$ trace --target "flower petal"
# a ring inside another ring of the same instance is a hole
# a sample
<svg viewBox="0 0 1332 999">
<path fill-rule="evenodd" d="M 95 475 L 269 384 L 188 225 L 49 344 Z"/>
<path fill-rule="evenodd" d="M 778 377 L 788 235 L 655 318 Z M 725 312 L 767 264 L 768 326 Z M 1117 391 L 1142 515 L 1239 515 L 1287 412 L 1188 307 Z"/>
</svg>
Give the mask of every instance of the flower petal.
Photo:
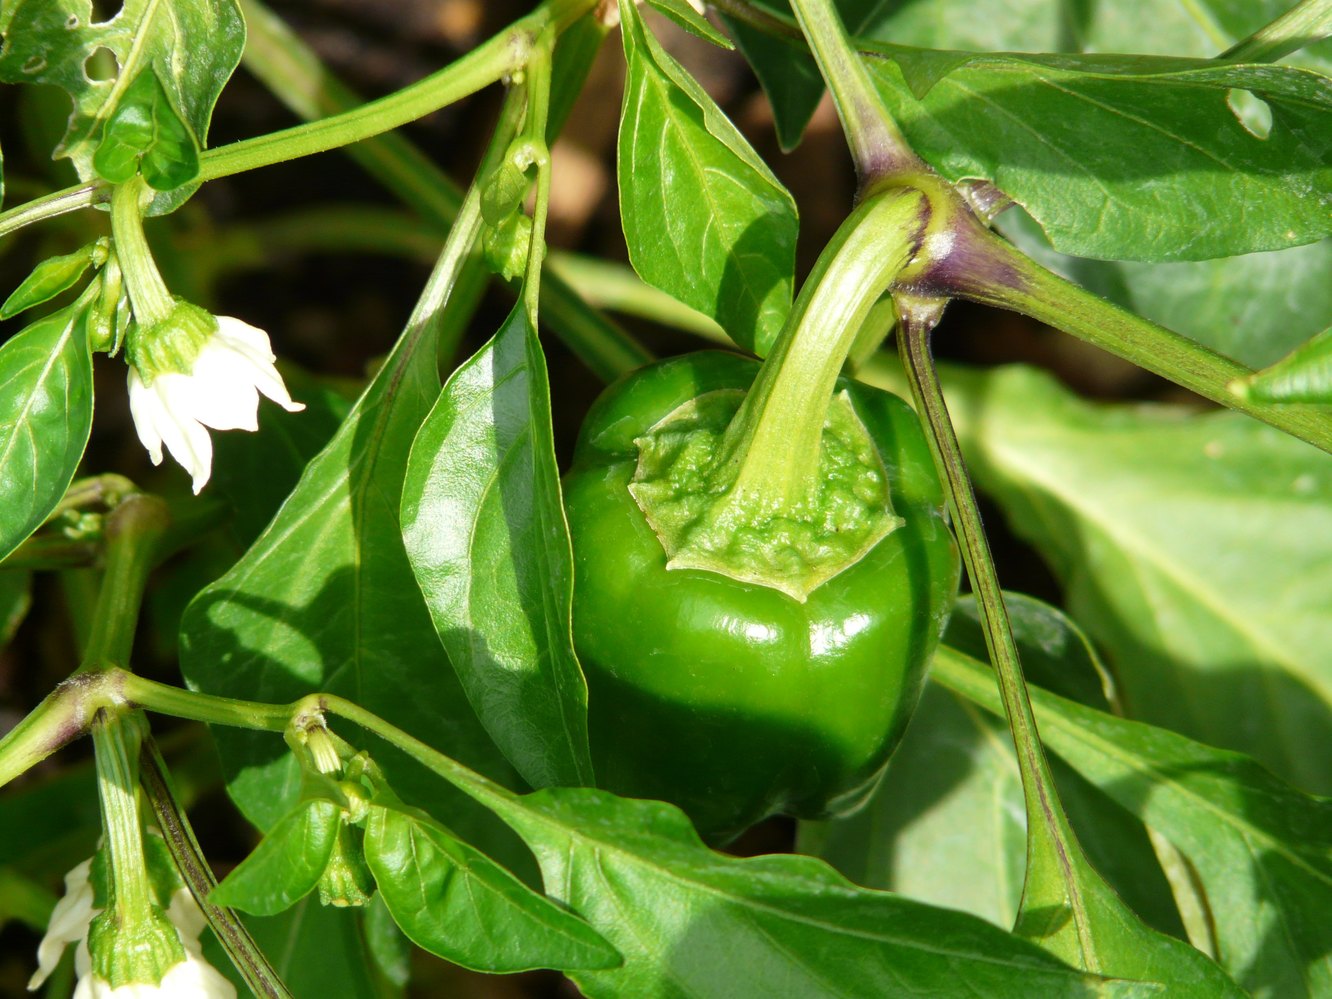
<svg viewBox="0 0 1332 999">
<path fill-rule="evenodd" d="M 253 432 L 257 429 L 258 394 L 255 388 L 251 365 L 241 356 L 211 341 L 196 359 L 189 380 L 190 394 L 172 405 L 187 410 L 193 418 L 206 425 L 219 430 L 241 429 Z"/>
<path fill-rule="evenodd" d="M 58 964 L 67 944 L 79 942 L 86 936 L 91 920 L 100 910 L 94 910 L 94 892 L 88 881 L 91 862 L 91 858 L 70 869 L 65 878 L 65 893 L 57 902 L 52 912 L 46 932 L 38 946 L 38 968 L 29 981 L 28 988 L 34 990 L 42 985 Z"/>
<path fill-rule="evenodd" d="M 130 366 L 128 378 L 129 404 L 138 437 L 149 454 L 154 465 L 160 465 L 162 460 L 162 436 L 158 429 L 159 424 L 168 416 L 156 392 L 144 383 L 136 368 Z"/>
</svg>

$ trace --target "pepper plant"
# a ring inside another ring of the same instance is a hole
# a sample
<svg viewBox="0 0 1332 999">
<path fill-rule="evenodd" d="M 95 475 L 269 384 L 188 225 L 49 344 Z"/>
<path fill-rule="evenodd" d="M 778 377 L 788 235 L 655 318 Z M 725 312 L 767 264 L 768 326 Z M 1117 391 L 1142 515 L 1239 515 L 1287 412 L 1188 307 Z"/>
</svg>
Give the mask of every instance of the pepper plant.
<svg viewBox="0 0 1332 999">
<path fill-rule="evenodd" d="M 11 175 L 0 239 L 47 233 L 53 254 L 7 276 L 0 361 L 0 619 L 15 672 L 40 621 L 57 620 L 80 650 L 0 742 L 0 912 L 44 935 L 30 987 L 83 993 L 401 996 L 434 957 L 482 973 L 554 969 L 588 996 L 1332 996 L 1332 463 L 1332 50 L 1329 0 L 1084 3 L 818 0 L 548 0 L 418 83 L 363 103 L 259 0 L 129 0 L 113 15 L 82 0 L 12 0 L 0 8 L 0 79 L 16 88 L 31 145 L 53 94 L 73 105 L 53 150 L 72 187 Z M 364 379 L 279 362 L 290 333 L 212 311 L 211 291 L 160 249 L 161 217 L 197 212 L 210 181 L 342 148 L 443 243 L 399 340 Z M 660 39 L 681 30 L 748 62 L 764 91 L 779 144 L 796 147 L 826 90 L 842 127 L 857 187 L 809 273 L 796 271 L 797 204 L 764 157 Z M 935 365 L 930 338 L 953 299 L 1020 313 L 1186 389 L 1167 404 L 1092 403 L 1034 367 Z M 551 152 L 599 51 L 622 50 L 625 84 L 617 147 L 618 202 L 630 266 L 550 250 L 545 231 L 561 174 Z M 461 101 L 492 108 L 480 165 L 461 189 L 395 129 Z M 240 62 L 307 123 L 210 147 L 212 111 Z M 1062 607 L 1001 588 L 972 482 L 1058 579 Z M 555 339 L 607 384 L 562 470 L 552 416 L 584 405 L 546 366 Z M 188 813 L 215 783 L 255 829 L 245 858 L 206 856 Z M 126 402 L 101 401 L 103 439 L 133 430 L 160 472 L 136 482 L 94 430 L 94 380 L 126 379 Z M 179 610 L 153 614 L 179 672 L 143 676 L 145 598 Z M 492 281 L 512 310 L 471 357 L 457 356 Z M 650 353 L 603 305 L 678 331 Z"/>
</svg>

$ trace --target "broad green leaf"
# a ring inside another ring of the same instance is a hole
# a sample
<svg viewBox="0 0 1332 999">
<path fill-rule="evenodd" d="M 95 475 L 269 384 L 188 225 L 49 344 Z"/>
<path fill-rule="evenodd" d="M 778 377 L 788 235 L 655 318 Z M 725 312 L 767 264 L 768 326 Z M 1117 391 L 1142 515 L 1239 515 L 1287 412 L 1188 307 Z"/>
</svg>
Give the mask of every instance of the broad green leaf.
<svg viewBox="0 0 1332 999">
<path fill-rule="evenodd" d="M 428 818 L 394 808 L 371 806 L 365 835 L 365 857 L 389 911 L 404 933 L 420 947 L 464 967 L 487 972 L 507 972 L 543 968 L 607 968 L 620 964 L 619 952 L 581 919 L 525 886 L 508 872 Z"/>
<path fill-rule="evenodd" d="M 621 216 L 631 262 L 643 279 L 715 319 L 738 344 L 762 354 L 768 349 L 783 325 L 791 304 L 797 218 L 793 199 L 708 95 L 653 39 L 632 3 L 622 3 L 622 32 L 628 69 L 618 144 L 618 176 Z"/>
<path fill-rule="evenodd" d="M 143 69 L 124 91 L 118 104 L 107 118 L 101 138 L 93 157 L 93 165 L 101 177 L 113 183 L 125 182 L 141 172 L 148 185 L 157 191 L 170 191 L 187 183 L 197 175 L 199 163 L 198 144 L 186 125 L 176 114 L 155 72 L 150 67 Z"/>
<path fill-rule="evenodd" d="M 1215 939 L 1198 942 L 1213 946 L 1223 966 L 1257 997 L 1300 997 L 1326 995 L 1332 988 L 1332 923 L 1325 917 L 1332 908 L 1332 800 L 1304 795 L 1281 782 L 1249 758 L 1198 744 L 1176 734 L 1086 708 L 1036 688 L 1030 688 L 1044 742 L 1084 776 L 1164 836 L 1183 854 L 1205 893 Z M 993 712 L 1000 709 L 989 669 L 946 648 L 935 660 L 934 677 Z"/>
<path fill-rule="evenodd" d="M 319 689 L 343 694 L 402 728 L 506 781 L 514 776 L 475 717 L 439 644 L 402 546 L 398 506 L 411 441 L 440 390 L 436 358 L 437 314 L 412 324 L 331 441 L 313 459 L 271 524 L 227 574 L 199 593 L 184 614 L 181 631 L 181 667 L 191 687 L 228 696 L 282 703 Z M 215 728 L 231 796 L 247 817 L 264 830 L 293 808 L 301 783 L 298 766 L 273 735 Z M 376 755 L 396 789 L 449 815 L 451 824 L 468 836 L 508 835 L 489 818 L 404 758 L 385 748 Z"/>
<path fill-rule="evenodd" d="M 402 529 L 407 555 L 439 636 L 480 719 L 510 761 L 532 786 L 592 783 L 586 716 L 587 689 L 574 651 L 571 632 L 572 556 L 563 510 L 553 447 L 548 386 L 543 353 L 520 302 L 494 338 L 452 374 L 413 442 L 402 495 Z"/>
<path fill-rule="evenodd" d="M 308 799 L 270 828 L 256 848 L 210 893 L 209 900 L 217 905 L 231 907 L 262 916 L 274 915 L 291 907 L 315 888 L 331 857 L 342 820 L 342 810 L 334 801 L 323 799 Z"/>
<path fill-rule="evenodd" d="M 152 160 L 146 172 L 164 183 L 185 175 L 178 148 L 185 139 L 196 151 L 204 146 L 214 104 L 239 60 L 245 40 L 244 23 L 235 0 L 130 0 L 108 21 L 94 22 L 91 0 L 17 0 L 0 11 L 0 31 L 6 40 L 0 52 L 0 82 L 41 83 L 60 87 L 71 96 L 74 106 L 68 130 L 55 155 L 69 157 L 85 182 L 99 176 L 92 160 L 112 124 L 117 132 L 126 123 L 116 116 L 129 91 L 149 74 L 155 77 L 164 104 L 150 119 L 160 125 L 174 122 L 172 168 Z M 89 77 L 90 60 L 103 49 L 115 57 L 115 74 L 102 80 Z M 158 200 L 157 210 L 173 207 L 178 198 Z"/>
<path fill-rule="evenodd" d="M 92 364 L 86 336 L 86 303 L 81 300 L 36 321 L 0 346 L 0 560 L 7 556 L 40 525 L 62 497 L 79 464 L 90 433 L 93 408 Z"/>
<path fill-rule="evenodd" d="M 1286 357 L 1242 382 L 1236 390 L 1249 397 L 1263 401 L 1284 403 L 1295 402 L 1332 404 L 1332 328 L 1319 334 Z"/>
<path fill-rule="evenodd" d="M 824 91 L 824 84 L 816 64 L 801 40 L 771 35 L 734 18 L 724 18 L 725 22 L 739 49 L 754 70 L 772 109 L 776 133 L 782 150 L 788 152 L 798 145 Z"/>
<path fill-rule="evenodd" d="M 708 851 L 680 811 L 663 803 L 626 800 L 595 790 L 555 788 L 495 805 L 537 854 L 548 889 L 604 934 L 625 955 L 623 968 L 571 975 L 589 999 L 624 996 L 646 999 L 657 997 L 887 996 L 976 997 L 1143 996 L 1156 994 L 1157 983 L 1107 982 L 1069 969 L 1038 948 L 968 915 L 930 907 L 897 896 L 855 887 L 813 858 L 779 855 L 742 860 Z"/>
<path fill-rule="evenodd" d="M 722 48 L 730 50 L 735 47 L 733 43 L 713 26 L 688 0 L 647 0 L 649 5 L 687 31 Z"/>
<path fill-rule="evenodd" d="M 1332 231 L 1332 80 L 1307 70 L 1272 66 L 1233 66 L 1156 57 L 978 55 L 877 46 L 866 61 L 878 87 L 914 149 L 950 180 L 977 178 L 990 181 L 1030 212 L 1058 250 L 1082 256 L 1130 260 L 1196 260 L 1283 248 L 1320 239 Z M 1231 89 L 1246 89 L 1266 101 L 1272 113 L 1271 133 L 1262 139 L 1246 130 L 1227 101 Z"/>
<path fill-rule="evenodd" d="M 56 297 L 74 286 L 93 261 L 98 249 L 98 242 L 92 242 L 71 253 L 50 258 L 37 265 L 32 272 L 10 295 L 0 307 L 0 319 L 8 319 L 28 309 Z"/>
<path fill-rule="evenodd" d="M 1026 213 L 1015 207 L 997 217 L 997 226 L 1025 252 L 1043 264 L 1105 298 L 1249 366 L 1259 367 L 1272 363 L 1316 334 L 1332 317 L 1332 238 L 1283 250 L 1203 261 L 1145 263 L 1104 261 L 1072 257 L 1054 251 L 1037 225 Z"/>
<path fill-rule="evenodd" d="M 1279 774 L 1310 790 L 1332 790 L 1332 756 L 1309 749 L 1332 744 L 1332 534 L 1332 457 L 1236 413 L 1193 415 L 1178 408 L 1097 406 L 1080 401 L 1041 372 L 1013 367 L 985 374 L 951 371 L 949 402 L 974 476 L 998 500 L 1016 529 L 1046 557 L 1065 586 L 1068 610 L 1107 651 L 1127 714 L 1256 757 Z"/>
</svg>

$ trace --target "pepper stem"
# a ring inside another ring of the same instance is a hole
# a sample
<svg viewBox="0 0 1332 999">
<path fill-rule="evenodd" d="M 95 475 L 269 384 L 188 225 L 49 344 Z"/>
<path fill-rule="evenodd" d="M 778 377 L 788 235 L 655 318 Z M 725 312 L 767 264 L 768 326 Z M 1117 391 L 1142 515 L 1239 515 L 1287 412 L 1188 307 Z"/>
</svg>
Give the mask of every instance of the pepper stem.
<svg viewBox="0 0 1332 999">
<path fill-rule="evenodd" d="M 734 470 L 735 479 L 729 491 L 731 504 L 772 512 L 797 512 L 812 499 L 818 480 L 820 441 L 837 379 L 868 315 L 915 253 L 926 220 L 927 199 L 915 190 L 891 189 L 863 201 L 837 231 L 802 288 L 788 322 L 722 440 L 722 475 Z"/>
<path fill-rule="evenodd" d="M 174 300 L 158 270 L 145 236 L 142 220 L 142 209 L 151 192 L 140 177 L 136 176 L 112 188 L 111 198 L 111 222 L 117 256 L 136 321 L 146 327 L 166 320 L 173 310 Z"/>
</svg>

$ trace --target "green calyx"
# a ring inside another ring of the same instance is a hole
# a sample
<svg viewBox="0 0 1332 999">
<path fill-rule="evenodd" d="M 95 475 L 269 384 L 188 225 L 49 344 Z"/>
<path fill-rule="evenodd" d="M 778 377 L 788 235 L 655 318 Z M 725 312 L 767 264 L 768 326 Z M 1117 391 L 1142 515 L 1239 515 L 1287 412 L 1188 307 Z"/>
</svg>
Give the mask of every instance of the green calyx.
<svg viewBox="0 0 1332 999">
<path fill-rule="evenodd" d="M 169 970 L 187 959 L 178 930 L 160 907 L 152 905 L 149 911 L 136 918 L 127 918 L 114 906 L 95 917 L 89 927 L 88 946 L 94 974 L 113 988 L 135 984 L 158 985 Z"/>
<path fill-rule="evenodd" d="M 165 318 L 147 326 L 136 323 L 130 329 L 125 345 L 126 359 L 139 373 L 146 385 L 160 375 L 172 373 L 189 374 L 199 354 L 218 328 L 217 320 L 212 314 L 186 301 L 174 298 L 171 310 Z"/>
<path fill-rule="evenodd" d="M 897 187 L 865 198 L 834 236 L 803 287 L 786 325 L 748 393 L 718 393 L 686 403 L 636 440 L 640 459 L 630 490 L 668 556 L 668 569 L 703 569 L 777 589 L 803 603 L 815 588 L 853 565 L 903 521 L 892 512 L 883 461 L 846 393 L 834 393 L 837 378 L 868 319 L 915 257 L 930 217 L 927 199 L 918 191 Z"/>
<path fill-rule="evenodd" d="M 668 569 L 704 569 L 777 589 L 803 603 L 814 589 L 858 561 L 904 520 L 893 513 L 883 461 L 845 391 L 834 395 L 822 428 L 815 485 L 804 500 L 790 504 L 749 501 L 736 488 L 736 465 L 725 458 L 724 437 L 744 399 L 743 391 L 710 392 L 684 404 L 636 440 L 640 458 L 629 490 L 668 553 Z"/>
</svg>

